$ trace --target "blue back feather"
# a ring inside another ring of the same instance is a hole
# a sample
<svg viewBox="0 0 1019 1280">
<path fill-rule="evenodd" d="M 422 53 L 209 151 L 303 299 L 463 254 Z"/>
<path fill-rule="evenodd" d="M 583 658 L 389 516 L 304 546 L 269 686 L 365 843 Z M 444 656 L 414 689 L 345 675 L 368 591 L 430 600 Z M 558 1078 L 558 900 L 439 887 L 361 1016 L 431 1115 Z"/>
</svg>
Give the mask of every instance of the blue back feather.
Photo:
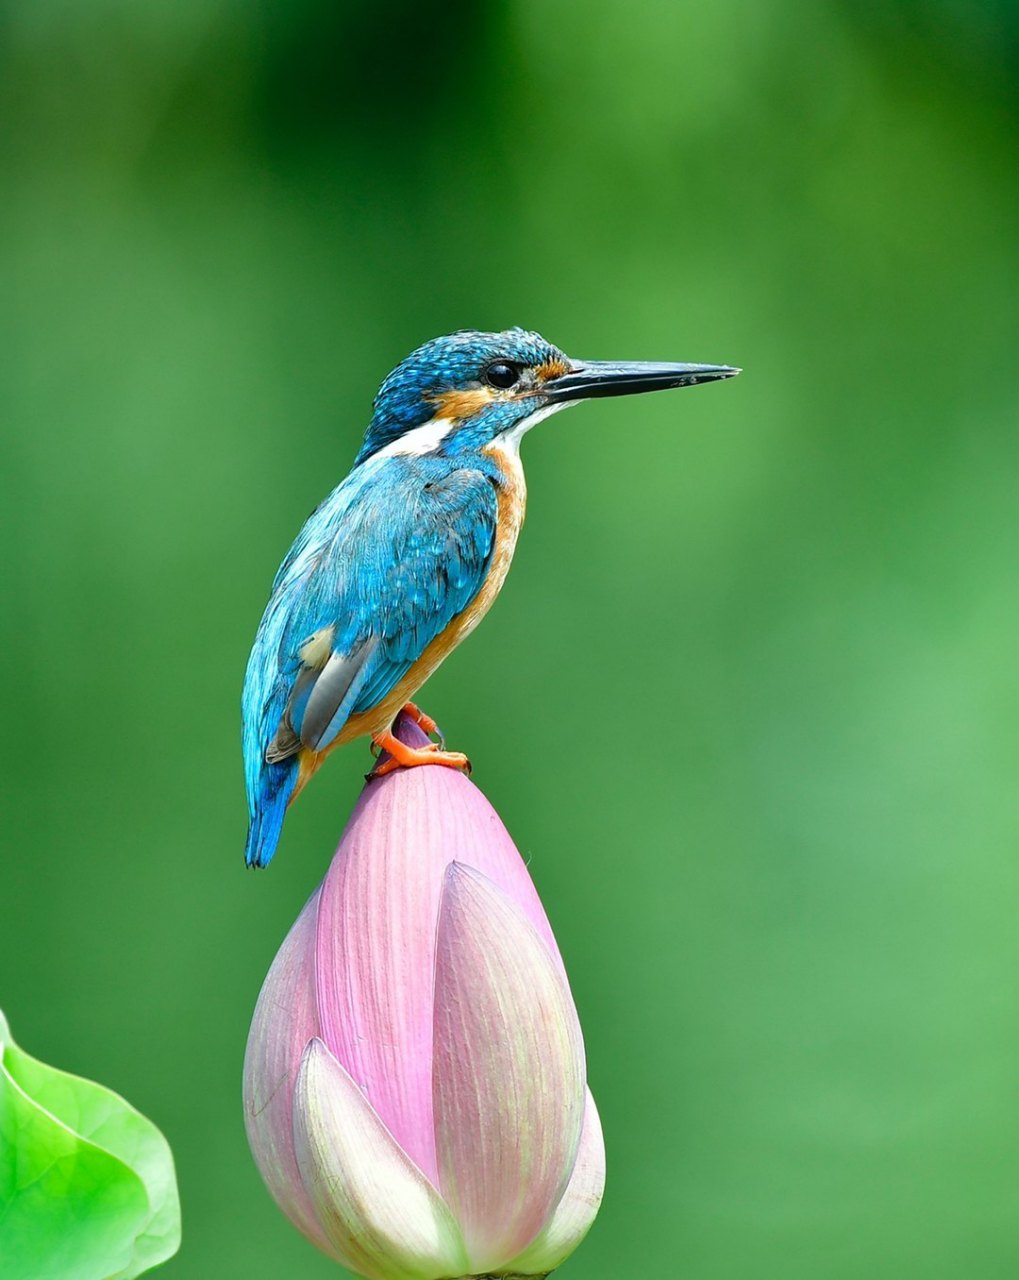
<svg viewBox="0 0 1019 1280">
<path fill-rule="evenodd" d="M 497 334 L 466 330 L 428 342 L 409 355 L 382 383 L 354 469 L 309 518 L 280 567 L 248 663 L 243 694 L 243 744 L 250 825 L 246 857 L 249 865 L 265 866 L 274 854 L 287 805 L 298 782 L 300 749 L 324 750 L 334 741 L 350 716 L 379 705 L 430 644 L 475 597 L 487 576 L 496 532 L 499 472 L 483 446 L 533 411 L 532 402 L 494 398 L 427 454 L 379 454 L 383 448 L 435 417 L 437 397 L 454 388 L 481 387 L 486 367 L 494 358 L 534 367 L 566 357 L 538 334 L 517 328 Z M 326 627 L 335 657 L 318 653 L 316 662 L 302 661 L 302 648 Z"/>
<path fill-rule="evenodd" d="M 325 627 L 335 627 L 331 648 L 342 655 L 365 653 L 346 701 L 318 740 L 305 745 L 326 750 L 350 716 L 378 705 L 452 619 L 469 605 L 485 580 L 494 543 L 498 506 L 495 462 L 479 452 L 467 462 L 463 457 L 393 455 L 370 459 L 356 468 L 310 517 L 280 568 L 249 659 L 242 702 L 244 726 L 243 739 L 251 828 L 246 860 L 261 867 L 271 859 L 297 775 L 296 757 L 269 764 L 264 756 L 282 721 L 302 667 L 300 652 L 308 638 Z M 310 683 L 288 709 L 290 724 L 298 737 L 311 688 Z"/>
</svg>

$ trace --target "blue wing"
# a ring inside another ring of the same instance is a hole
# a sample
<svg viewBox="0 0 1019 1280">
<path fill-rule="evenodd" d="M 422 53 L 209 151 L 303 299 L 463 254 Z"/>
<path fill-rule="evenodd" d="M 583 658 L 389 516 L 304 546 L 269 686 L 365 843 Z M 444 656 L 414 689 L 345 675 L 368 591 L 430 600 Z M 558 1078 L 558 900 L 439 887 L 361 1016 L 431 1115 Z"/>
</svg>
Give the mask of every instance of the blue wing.
<svg viewBox="0 0 1019 1280">
<path fill-rule="evenodd" d="M 271 856 L 296 778 L 296 755 L 305 747 L 322 752 L 333 742 L 350 716 L 378 705 L 431 643 L 474 598 L 486 578 L 495 538 L 498 504 L 493 475 L 483 470 L 466 469 L 440 457 L 397 455 L 369 460 L 354 471 L 309 519 L 279 570 L 249 661 L 243 698 L 245 762 L 252 824 L 247 859 L 263 865 Z"/>
</svg>

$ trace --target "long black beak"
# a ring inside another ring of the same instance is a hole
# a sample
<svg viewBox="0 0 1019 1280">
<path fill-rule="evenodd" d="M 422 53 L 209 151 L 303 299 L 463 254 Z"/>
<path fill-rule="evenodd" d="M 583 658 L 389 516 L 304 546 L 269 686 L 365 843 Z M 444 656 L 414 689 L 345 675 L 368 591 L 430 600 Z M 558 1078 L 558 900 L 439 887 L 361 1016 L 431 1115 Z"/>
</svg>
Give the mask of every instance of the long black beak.
<svg viewBox="0 0 1019 1280">
<path fill-rule="evenodd" d="M 611 362 L 590 361 L 576 363 L 569 372 L 547 382 L 541 390 L 553 403 L 592 398 L 634 394 L 687 386 L 733 377 L 742 370 L 733 367 L 702 364 L 640 362 Z"/>
</svg>

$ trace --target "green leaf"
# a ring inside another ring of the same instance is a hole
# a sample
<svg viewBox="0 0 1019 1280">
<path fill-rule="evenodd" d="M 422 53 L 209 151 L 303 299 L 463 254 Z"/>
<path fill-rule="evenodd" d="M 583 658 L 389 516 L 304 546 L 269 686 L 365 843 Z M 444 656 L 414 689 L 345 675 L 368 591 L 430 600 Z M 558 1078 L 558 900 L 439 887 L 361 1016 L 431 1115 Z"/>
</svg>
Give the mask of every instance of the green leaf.
<svg viewBox="0 0 1019 1280">
<path fill-rule="evenodd" d="M 14 1044 L 5 1021 L 0 1013 L 0 1275 L 5 1280 L 130 1280 L 170 1257 L 180 1245 L 180 1211 L 171 1153 L 160 1131 L 111 1090 L 38 1062 Z"/>
</svg>

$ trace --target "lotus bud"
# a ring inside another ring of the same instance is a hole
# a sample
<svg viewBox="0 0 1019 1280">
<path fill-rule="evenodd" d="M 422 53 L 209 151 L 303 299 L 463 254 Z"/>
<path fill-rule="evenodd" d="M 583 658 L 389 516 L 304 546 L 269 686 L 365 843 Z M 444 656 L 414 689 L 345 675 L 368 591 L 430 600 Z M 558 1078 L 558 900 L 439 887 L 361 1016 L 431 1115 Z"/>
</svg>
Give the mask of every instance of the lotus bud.
<svg viewBox="0 0 1019 1280">
<path fill-rule="evenodd" d="M 417 766 L 367 783 L 327 873 L 286 938 L 263 985 L 250 1032 L 244 1070 L 245 1117 L 252 1152 L 271 1194 L 294 1224 L 323 1251 L 367 1280 L 439 1280 L 483 1276 L 545 1277 L 575 1249 L 596 1216 L 604 1181 L 604 1152 L 598 1116 L 586 1083 L 583 1040 L 561 957 L 528 871 L 496 813 L 468 778 L 448 768 Z M 423 743 L 421 730 L 403 718 L 398 735 L 411 746 Z"/>
</svg>

